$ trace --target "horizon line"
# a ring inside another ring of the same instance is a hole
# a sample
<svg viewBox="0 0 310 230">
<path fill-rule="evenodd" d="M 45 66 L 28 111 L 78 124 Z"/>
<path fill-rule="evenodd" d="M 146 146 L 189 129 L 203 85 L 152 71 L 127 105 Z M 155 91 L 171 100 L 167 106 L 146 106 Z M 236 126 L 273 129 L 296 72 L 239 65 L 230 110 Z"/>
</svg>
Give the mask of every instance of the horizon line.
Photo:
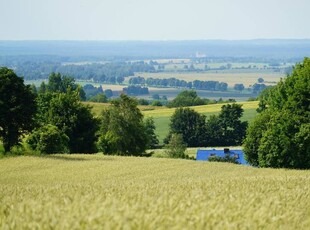
<svg viewBox="0 0 310 230">
<path fill-rule="evenodd" d="M 109 39 L 106 40 L 102 39 L 103 40 L 97 39 L 4 39 L 0 39 L 0 42 L 73 42 L 71 41 L 78 42 L 183 42 L 190 41 L 194 42 L 203 41 L 228 41 L 232 42 L 236 41 L 306 41 L 310 40 L 310 38 L 255 38 L 251 39 L 179 39 L 181 40 L 173 39 L 166 39 L 158 40 L 144 39 L 146 40 L 140 39 L 113 39 L 115 40 Z"/>
</svg>

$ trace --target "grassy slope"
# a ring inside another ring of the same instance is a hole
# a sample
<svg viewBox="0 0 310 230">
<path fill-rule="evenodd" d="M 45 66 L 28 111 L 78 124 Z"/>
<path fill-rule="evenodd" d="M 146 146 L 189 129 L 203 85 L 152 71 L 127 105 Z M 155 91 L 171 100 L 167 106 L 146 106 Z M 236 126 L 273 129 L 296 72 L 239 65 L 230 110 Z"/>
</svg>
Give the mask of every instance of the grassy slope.
<svg viewBox="0 0 310 230">
<path fill-rule="evenodd" d="M 145 117 L 153 117 L 155 122 L 156 128 L 156 134 L 158 135 L 161 142 L 168 133 L 169 129 L 170 118 L 176 109 L 172 108 L 162 107 L 140 106 L 140 108 Z M 253 120 L 256 114 L 256 109 L 258 105 L 258 101 L 253 101 L 249 102 L 241 102 L 242 106 L 243 104 L 244 114 L 242 120 L 250 121 Z M 207 117 L 213 114 L 218 114 L 221 110 L 222 104 L 216 104 L 212 105 L 196 106 L 190 107 L 198 112 L 206 115 Z M 98 116 L 104 107 L 108 106 L 108 104 L 98 103 L 90 103 L 86 103 L 93 107 L 93 112 Z"/>
<path fill-rule="evenodd" d="M 143 229 L 258 229 L 307 229 L 310 225 L 310 171 L 263 169 L 220 163 L 199 162 L 184 160 L 124 157 L 108 157 L 100 155 L 55 155 L 43 157 L 25 157 L 5 158 L 0 160 L 0 229 Z"/>
</svg>

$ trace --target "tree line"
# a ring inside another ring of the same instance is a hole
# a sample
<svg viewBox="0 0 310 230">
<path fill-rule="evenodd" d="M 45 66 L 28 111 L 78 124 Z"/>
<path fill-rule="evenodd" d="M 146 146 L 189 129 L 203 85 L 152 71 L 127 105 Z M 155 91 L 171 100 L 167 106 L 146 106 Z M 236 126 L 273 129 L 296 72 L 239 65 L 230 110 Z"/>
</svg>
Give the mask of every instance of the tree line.
<svg viewBox="0 0 310 230">
<path fill-rule="evenodd" d="M 181 88 L 185 88 L 192 89 L 192 88 L 200 90 L 221 91 L 227 91 L 228 85 L 227 83 L 216 81 L 205 81 L 195 80 L 192 82 L 188 82 L 184 80 L 180 80 L 175 78 L 159 79 L 161 78 L 149 78 L 145 79 L 144 77 L 137 76 L 139 77 L 133 77 L 129 79 L 129 84 L 134 85 L 143 85 L 155 87 L 166 87 Z"/>
<path fill-rule="evenodd" d="M 82 80 L 91 80 L 94 82 L 108 83 L 115 84 L 121 84 L 127 76 L 133 76 L 135 72 L 146 72 L 151 73 L 156 72 L 154 66 L 149 64 L 142 61 L 138 62 L 112 62 L 102 63 L 80 64 L 82 65 L 74 64 L 63 64 L 60 62 L 53 62 L 49 61 L 41 62 L 26 61 L 22 62 L 12 63 L 12 66 L 18 76 L 23 76 L 27 80 L 47 79 L 52 72 L 58 72 L 62 74 L 62 75 L 75 76 L 75 78 Z"/>
</svg>

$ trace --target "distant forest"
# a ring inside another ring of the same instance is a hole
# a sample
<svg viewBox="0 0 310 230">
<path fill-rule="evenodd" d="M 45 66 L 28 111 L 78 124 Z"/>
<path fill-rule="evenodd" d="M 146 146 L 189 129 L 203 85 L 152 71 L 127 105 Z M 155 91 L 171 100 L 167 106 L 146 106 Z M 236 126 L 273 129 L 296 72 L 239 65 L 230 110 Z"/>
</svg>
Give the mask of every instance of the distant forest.
<svg viewBox="0 0 310 230">
<path fill-rule="evenodd" d="M 160 79 L 151 77 L 151 73 L 169 72 L 162 63 L 155 61 L 161 59 L 189 59 L 190 63 L 185 63 L 176 71 L 181 72 L 193 72 L 230 70 L 229 63 L 267 63 L 272 71 L 281 71 L 285 73 L 290 73 L 291 69 L 280 68 L 281 63 L 297 63 L 310 54 L 310 40 L 260 40 L 238 41 L 225 41 L 207 40 L 205 41 L 116 41 L 0 41 L 0 65 L 13 69 L 18 76 L 22 76 L 26 80 L 37 80 L 46 79 L 53 72 L 72 77 L 79 80 L 101 83 L 116 84 L 123 84 L 126 77 L 133 76 L 137 73 L 150 73 L 150 77 L 146 78 L 133 77 L 129 81 L 130 85 L 183 88 L 217 91 L 226 91 L 228 86 L 226 82 L 212 81 L 200 81 L 195 79 L 188 81 L 177 79 L 173 77 Z M 256 84 L 251 87 L 256 94 L 265 88 L 265 84 Z M 133 87 L 125 90 L 146 93 L 146 87 L 141 90 Z M 209 67 L 209 63 L 228 63 L 219 67 Z M 201 64 L 197 67 L 193 64 Z"/>
<path fill-rule="evenodd" d="M 14 55 L 18 56 L 27 55 L 46 55 L 49 60 L 51 56 L 61 57 L 59 61 L 82 61 L 86 60 L 91 61 L 102 60 L 102 58 L 107 58 L 111 60 L 118 59 L 128 60 L 128 58 L 144 59 L 151 58 L 187 58 L 194 57 L 197 52 L 203 53 L 212 58 L 220 57 L 251 58 L 255 61 L 264 62 L 276 59 L 283 62 L 292 62 L 301 61 L 305 56 L 309 56 L 310 52 L 310 39 L 300 40 L 270 39 L 263 39 L 261 40 L 237 40 L 233 41 L 225 40 L 177 41 L 0 41 L 0 56 L 9 56 Z"/>
</svg>

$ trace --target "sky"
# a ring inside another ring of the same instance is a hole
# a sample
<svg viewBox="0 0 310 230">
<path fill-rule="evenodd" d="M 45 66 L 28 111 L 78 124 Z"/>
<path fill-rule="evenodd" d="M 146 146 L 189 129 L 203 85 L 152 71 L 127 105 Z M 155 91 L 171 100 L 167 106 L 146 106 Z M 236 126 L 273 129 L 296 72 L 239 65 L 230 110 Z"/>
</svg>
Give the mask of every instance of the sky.
<svg viewBox="0 0 310 230">
<path fill-rule="evenodd" d="M 235 40 L 258 39 L 310 39 L 310 12 L 310 0 L 0 0 L 0 40 L 203 40 L 212 39 Z"/>
</svg>

